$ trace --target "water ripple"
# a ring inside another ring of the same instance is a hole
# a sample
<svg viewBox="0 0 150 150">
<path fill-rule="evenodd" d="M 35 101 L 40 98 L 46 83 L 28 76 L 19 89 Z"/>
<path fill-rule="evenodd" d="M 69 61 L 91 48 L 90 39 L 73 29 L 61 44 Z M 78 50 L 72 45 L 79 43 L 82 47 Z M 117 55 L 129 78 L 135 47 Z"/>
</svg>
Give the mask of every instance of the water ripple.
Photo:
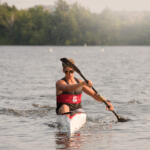
<svg viewBox="0 0 150 150">
<path fill-rule="evenodd" d="M 1 108 L 0 110 L 0 114 L 3 115 L 7 115 L 12 116 L 10 115 L 21 117 L 21 116 L 26 117 L 43 117 L 49 115 L 49 112 L 54 110 L 56 108 L 45 105 L 45 106 L 36 105 L 38 104 L 33 104 L 34 107 L 38 107 L 38 109 L 21 110 L 10 108 Z"/>
</svg>

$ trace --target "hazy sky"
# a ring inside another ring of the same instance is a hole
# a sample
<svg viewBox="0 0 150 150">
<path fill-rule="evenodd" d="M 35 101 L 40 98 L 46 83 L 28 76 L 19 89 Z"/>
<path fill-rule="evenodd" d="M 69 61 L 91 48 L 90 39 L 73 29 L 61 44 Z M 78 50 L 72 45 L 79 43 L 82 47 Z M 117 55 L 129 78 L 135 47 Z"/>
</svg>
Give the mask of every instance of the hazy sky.
<svg viewBox="0 0 150 150">
<path fill-rule="evenodd" d="M 83 6 L 90 9 L 90 10 L 95 12 L 99 12 L 105 8 L 107 7 L 113 10 L 127 10 L 132 11 L 136 10 L 141 11 L 146 10 L 150 11 L 150 0 L 65 0 L 69 3 L 72 3 L 77 2 Z M 46 5 L 51 5 L 55 3 L 57 1 L 55 0 L 0 0 L 1 4 L 2 2 L 6 2 L 11 5 L 15 5 L 18 8 L 26 8 L 31 7 L 35 5 L 41 4 Z"/>
</svg>

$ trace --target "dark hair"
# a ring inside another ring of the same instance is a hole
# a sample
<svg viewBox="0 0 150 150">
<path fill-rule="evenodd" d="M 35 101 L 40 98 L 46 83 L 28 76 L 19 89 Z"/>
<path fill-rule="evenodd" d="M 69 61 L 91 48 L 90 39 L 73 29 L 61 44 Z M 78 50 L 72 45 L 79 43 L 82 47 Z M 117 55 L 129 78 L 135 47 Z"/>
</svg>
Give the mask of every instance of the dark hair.
<svg viewBox="0 0 150 150">
<path fill-rule="evenodd" d="M 66 67 L 70 67 L 68 66 L 62 62 L 63 71 Z M 73 64 L 75 64 L 74 60 L 70 58 L 71 59 L 67 59 Z"/>
</svg>

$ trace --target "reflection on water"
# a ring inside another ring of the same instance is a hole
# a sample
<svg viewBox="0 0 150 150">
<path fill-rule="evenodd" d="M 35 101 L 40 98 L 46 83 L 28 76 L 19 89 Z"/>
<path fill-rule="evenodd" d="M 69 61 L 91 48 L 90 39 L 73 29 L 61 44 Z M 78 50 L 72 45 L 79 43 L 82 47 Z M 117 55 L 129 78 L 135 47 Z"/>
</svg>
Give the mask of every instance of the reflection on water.
<svg viewBox="0 0 150 150">
<path fill-rule="evenodd" d="M 70 137 L 69 138 L 67 133 L 66 133 L 57 132 L 56 135 L 56 148 L 57 150 L 62 149 L 69 149 L 67 150 L 74 149 L 80 149 L 81 146 L 83 142 L 85 142 L 84 138 L 79 134 L 81 133 L 76 133 L 72 136 Z"/>
</svg>

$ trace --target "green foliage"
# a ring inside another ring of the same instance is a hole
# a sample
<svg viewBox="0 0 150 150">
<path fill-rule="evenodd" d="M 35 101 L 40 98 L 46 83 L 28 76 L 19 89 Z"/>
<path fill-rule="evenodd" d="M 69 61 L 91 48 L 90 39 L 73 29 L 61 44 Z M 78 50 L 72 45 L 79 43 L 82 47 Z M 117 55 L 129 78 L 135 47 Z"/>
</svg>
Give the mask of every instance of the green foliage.
<svg viewBox="0 0 150 150">
<path fill-rule="evenodd" d="M 150 41 L 150 12 L 116 12 L 109 9 L 105 9 L 99 14 L 95 14 L 77 4 L 77 3 L 71 5 L 67 4 L 64 0 L 58 0 L 52 10 L 49 10 L 42 6 L 37 6 L 33 8 L 26 10 L 18 10 L 13 6 L 11 7 L 7 5 L 7 3 L 0 5 L 0 45 L 14 44 L 15 45 L 85 45 L 83 44 L 92 45 L 149 45 Z"/>
</svg>

